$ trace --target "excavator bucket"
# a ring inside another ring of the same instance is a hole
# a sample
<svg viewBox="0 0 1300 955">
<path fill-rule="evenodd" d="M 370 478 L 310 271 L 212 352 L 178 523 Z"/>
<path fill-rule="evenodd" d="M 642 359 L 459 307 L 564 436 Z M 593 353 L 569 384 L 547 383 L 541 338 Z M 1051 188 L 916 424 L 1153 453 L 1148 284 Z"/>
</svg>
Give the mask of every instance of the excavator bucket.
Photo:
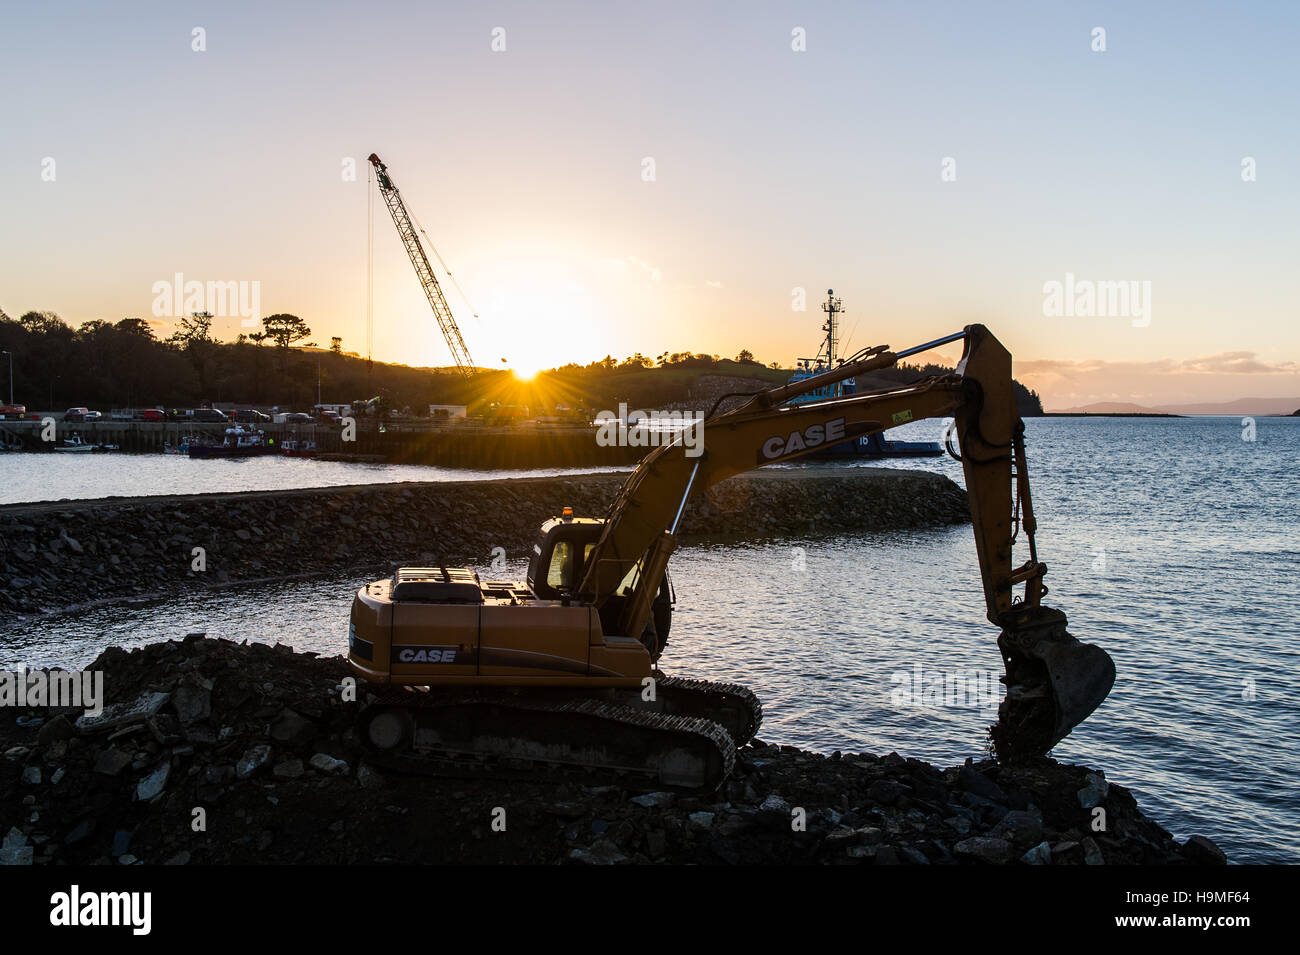
<svg viewBox="0 0 1300 955">
<path fill-rule="evenodd" d="M 1006 669 L 1007 693 L 999 708 L 999 722 L 990 730 L 997 758 L 1008 761 L 1044 755 L 1098 707 L 1110 692 L 1115 678 L 1115 666 L 1109 655 L 1098 646 L 1081 643 L 1066 630 L 1066 616 L 1058 610 L 1039 606 L 1016 609 L 1005 617 L 998 642 Z"/>
</svg>

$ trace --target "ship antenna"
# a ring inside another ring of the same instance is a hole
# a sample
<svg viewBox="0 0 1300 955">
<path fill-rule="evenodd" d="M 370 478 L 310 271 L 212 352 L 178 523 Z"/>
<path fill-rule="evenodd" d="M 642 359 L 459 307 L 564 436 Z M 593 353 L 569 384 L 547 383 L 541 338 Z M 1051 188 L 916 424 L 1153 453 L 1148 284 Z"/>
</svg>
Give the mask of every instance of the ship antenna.
<svg viewBox="0 0 1300 955">
<path fill-rule="evenodd" d="M 837 316 L 843 312 L 841 299 L 834 296 L 833 288 L 827 290 L 828 299 L 821 307 L 828 317 L 825 327 L 827 334 L 826 343 L 828 368 L 833 370 L 836 366 L 837 324 Z M 842 392 L 841 383 L 834 384 L 835 396 L 839 397 Z"/>
</svg>

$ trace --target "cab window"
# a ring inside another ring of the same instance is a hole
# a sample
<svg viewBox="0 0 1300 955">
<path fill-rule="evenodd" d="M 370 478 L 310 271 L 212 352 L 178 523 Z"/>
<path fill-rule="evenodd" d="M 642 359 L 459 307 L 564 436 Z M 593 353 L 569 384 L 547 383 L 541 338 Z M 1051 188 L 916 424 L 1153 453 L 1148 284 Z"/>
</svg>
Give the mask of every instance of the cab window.
<svg viewBox="0 0 1300 955">
<path fill-rule="evenodd" d="M 548 586 L 557 590 L 570 590 L 572 586 L 573 569 L 572 565 L 573 551 L 571 541 L 561 540 L 556 543 L 553 549 L 546 580 Z"/>
</svg>

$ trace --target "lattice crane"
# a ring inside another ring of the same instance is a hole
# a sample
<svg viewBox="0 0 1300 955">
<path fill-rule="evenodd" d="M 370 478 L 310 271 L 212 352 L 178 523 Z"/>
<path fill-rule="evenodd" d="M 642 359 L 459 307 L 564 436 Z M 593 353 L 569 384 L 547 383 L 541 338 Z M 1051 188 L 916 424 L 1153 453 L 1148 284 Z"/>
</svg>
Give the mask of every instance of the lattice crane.
<svg viewBox="0 0 1300 955">
<path fill-rule="evenodd" d="M 419 233 L 385 164 L 373 153 L 367 158 L 374 168 L 379 190 L 386 204 L 454 360 L 461 374 L 467 378 L 474 374 L 475 366 L 448 304 L 434 273 L 419 237 Z"/>
</svg>

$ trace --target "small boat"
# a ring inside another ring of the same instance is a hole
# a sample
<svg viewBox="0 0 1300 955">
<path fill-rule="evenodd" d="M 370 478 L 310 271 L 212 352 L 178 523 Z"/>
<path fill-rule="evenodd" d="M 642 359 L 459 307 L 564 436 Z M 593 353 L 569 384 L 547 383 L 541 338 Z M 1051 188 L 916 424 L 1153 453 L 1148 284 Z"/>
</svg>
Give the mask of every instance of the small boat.
<svg viewBox="0 0 1300 955">
<path fill-rule="evenodd" d="M 226 429 L 223 443 L 219 445 L 207 445 L 192 443 L 188 444 L 188 455 L 192 458 L 239 458 L 275 454 L 279 453 L 273 442 L 267 442 L 263 431 L 256 429 L 247 429 L 238 424 Z"/>
<path fill-rule="evenodd" d="M 291 457 L 314 458 L 319 454 L 314 440 L 292 438 L 281 441 L 281 449 L 283 454 Z"/>
<path fill-rule="evenodd" d="M 809 458 L 836 458 L 849 457 L 873 459 L 911 457 L 935 457 L 944 454 L 943 446 L 936 442 L 901 441 L 886 438 L 883 431 L 842 442 L 809 455 Z M 828 300 L 822 306 L 828 317 L 823 329 L 827 333 L 816 357 L 811 359 L 799 359 L 797 369 L 788 380 L 790 384 L 808 379 L 837 367 L 836 346 L 840 343 L 837 317 L 842 310 L 839 299 L 833 296 L 833 290 L 828 290 Z M 855 379 L 850 378 L 792 398 L 789 403 L 793 405 L 826 400 L 856 393 Z"/>
<path fill-rule="evenodd" d="M 182 437 L 178 445 L 174 446 L 168 441 L 164 443 L 163 449 L 163 453 L 167 454 L 188 455 L 190 447 L 204 443 L 202 438 L 197 435 L 187 435 Z"/>
<path fill-rule="evenodd" d="M 99 446 L 84 442 L 79 433 L 74 432 L 71 436 L 54 445 L 52 450 L 59 452 L 93 452 L 97 450 Z"/>
</svg>

